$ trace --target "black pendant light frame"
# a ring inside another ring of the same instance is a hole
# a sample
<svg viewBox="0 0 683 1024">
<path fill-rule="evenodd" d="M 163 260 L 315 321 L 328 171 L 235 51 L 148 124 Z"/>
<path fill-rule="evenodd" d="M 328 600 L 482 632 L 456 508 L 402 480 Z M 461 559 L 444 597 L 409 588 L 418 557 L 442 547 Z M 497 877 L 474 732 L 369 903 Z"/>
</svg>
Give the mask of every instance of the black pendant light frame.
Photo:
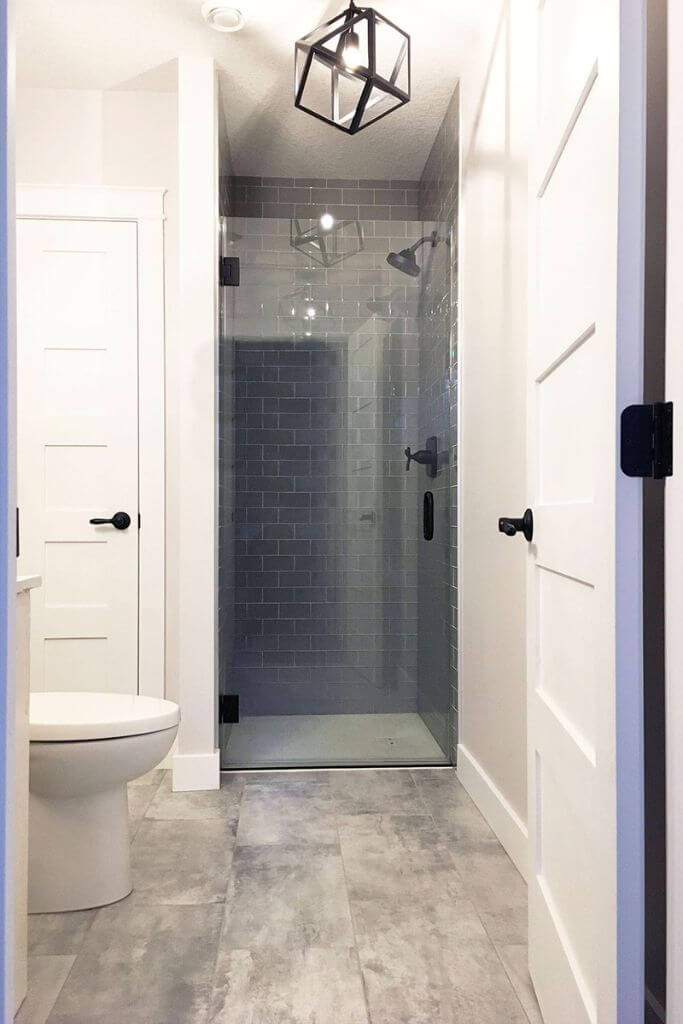
<svg viewBox="0 0 683 1024">
<path fill-rule="evenodd" d="M 330 27 L 330 31 L 314 43 L 307 42 L 307 35 L 295 43 L 295 54 L 306 53 L 304 69 L 295 84 L 295 106 L 327 124 L 331 125 L 347 134 L 352 135 L 376 122 L 409 102 L 411 94 L 411 43 L 409 35 L 388 19 L 369 7 L 359 7 L 351 0 L 349 7 L 322 27 Z M 338 105 L 338 76 L 364 81 L 364 86 L 354 114 L 347 127 L 304 104 L 303 97 L 314 58 L 329 68 L 331 72 L 331 111 Z M 379 22 L 390 27 L 404 39 L 403 45 L 389 80 L 377 73 L 377 28 Z M 343 57 L 345 43 L 349 34 L 355 32 L 363 22 L 367 22 L 368 64 L 350 68 Z M 396 104 L 363 124 L 362 121 L 374 88 L 398 100 Z M 407 63 L 407 92 L 395 84 L 405 60 Z M 338 42 L 334 49 L 328 48 L 325 44 L 337 36 Z"/>
</svg>

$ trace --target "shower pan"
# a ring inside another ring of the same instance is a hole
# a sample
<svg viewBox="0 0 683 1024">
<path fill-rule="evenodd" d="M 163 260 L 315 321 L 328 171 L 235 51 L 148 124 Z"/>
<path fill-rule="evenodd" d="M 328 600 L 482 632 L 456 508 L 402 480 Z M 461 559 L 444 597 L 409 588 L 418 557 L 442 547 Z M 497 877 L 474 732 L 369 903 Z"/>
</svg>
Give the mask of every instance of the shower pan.
<svg viewBox="0 0 683 1024">
<path fill-rule="evenodd" d="M 220 738 L 223 768 L 448 764 L 452 756 L 451 529 L 452 435 L 449 320 L 443 299 L 452 290 L 449 248 L 438 243 L 453 225 L 424 223 L 419 182 L 385 183 L 412 219 L 388 222 L 384 208 L 369 209 L 369 196 L 381 192 L 353 180 L 343 192 L 351 199 L 358 192 L 356 234 L 366 242 L 332 264 L 291 245 L 292 219 L 285 205 L 279 217 L 262 217 L 257 193 L 285 195 L 285 179 L 263 179 L 260 185 L 230 180 L 232 213 L 223 225 L 230 255 L 240 257 L 241 287 L 223 290 L 219 385 L 219 672 L 222 714 Z M 309 204 L 296 209 L 297 237 L 316 237 L 325 207 L 315 203 L 311 187 Z M 426 241 L 431 243 L 419 277 L 398 274 Z M 406 472 L 406 448 L 428 438 L 428 447 L 409 456 L 410 472 Z"/>
</svg>

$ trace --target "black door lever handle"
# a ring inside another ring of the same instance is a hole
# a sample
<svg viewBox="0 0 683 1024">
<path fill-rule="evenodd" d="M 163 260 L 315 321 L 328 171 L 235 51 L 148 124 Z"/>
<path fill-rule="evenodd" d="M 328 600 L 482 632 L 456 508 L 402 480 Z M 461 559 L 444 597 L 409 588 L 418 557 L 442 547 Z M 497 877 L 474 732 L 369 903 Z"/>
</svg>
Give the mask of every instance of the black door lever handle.
<svg viewBox="0 0 683 1024">
<path fill-rule="evenodd" d="M 118 530 L 126 530 L 131 524 L 131 518 L 129 514 L 125 512 L 117 512 L 110 518 L 93 518 L 89 520 L 90 524 L 97 525 L 112 525 Z"/>
<path fill-rule="evenodd" d="M 503 517 L 499 519 L 499 532 L 503 533 L 507 536 L 515 536 L 519 531 L 523 534 L 527 542 L 531 542 L 533 538 L 534 523 L 532 510 L 527 507 L 522 518 L 517 518 Z"/>
</svg>

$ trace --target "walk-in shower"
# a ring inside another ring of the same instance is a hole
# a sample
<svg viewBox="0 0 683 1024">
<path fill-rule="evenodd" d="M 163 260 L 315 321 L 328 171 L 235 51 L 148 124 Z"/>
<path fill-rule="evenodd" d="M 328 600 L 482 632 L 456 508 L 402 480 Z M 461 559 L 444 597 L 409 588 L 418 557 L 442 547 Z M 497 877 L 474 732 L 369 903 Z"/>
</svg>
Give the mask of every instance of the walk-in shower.
<svg viewBox="0 0 683 1024">
<path fill-rule="evenodd" d="M 458 154 L 456 105 L 419 180 L 231 178 L 224 182 L 224 254 L 240 258 L 240 286 L 223 289 L 220 355 L 219 628 L 222 757 L 224 768 L 247 766 L 445 764 L 452 759 L 455 713 L 455 417 L 452 247 L 438 242 L 452 236 L 457 215 L 457 183 L 445 194 L 438 184 L 437 165 L 446 152 Z M 419 271 L 415 254 L 425 246 Z"/>
</svg>

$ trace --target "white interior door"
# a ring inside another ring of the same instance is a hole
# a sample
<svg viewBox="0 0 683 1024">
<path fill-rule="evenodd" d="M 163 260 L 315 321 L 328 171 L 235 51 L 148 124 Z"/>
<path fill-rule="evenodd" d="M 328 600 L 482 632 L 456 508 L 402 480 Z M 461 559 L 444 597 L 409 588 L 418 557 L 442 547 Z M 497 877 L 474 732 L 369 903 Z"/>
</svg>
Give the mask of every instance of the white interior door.
<svg viewBox="0 0 683 1024">
<path fill-rule="evenodd" d="M 530 187 L 531 244 L 528 420 L 530 492 L 536 527 L 528 558 L 529 643 L 528 748 L 530 864 L 529 881 L 529 945 L 530 969 L 546 1024 L 613 1024 L 642 1019 L 643 1002 L 622 1003 L 623 956 L 639 944 L 638 830 L 625 834 L 620 818 L 622 684 L 620 662 L 621 603 L 631 601 L 630 587 L 620 580 L 620 516 L 638 516 L 638 482 L 621 477 L 616 453 L 623 374 L 637 387 L 638 355 L 629 370 L 623 370 L 622 289 L 621 227 L 627 203 L 637 228 L 641 226 L 638 193 L 621 193 L 625 133 L 633 132 L 631 151 L 639 162 L 643 111 L 638 110 L 639 61 L 628 68 L 635 107 L 632 118 L 624 117 L 619 66 L 630 30 L 621 19 L 628 6 L 615 0 L 547 0 L 536 5 L 537 65 Z M 632 921 L 623 913 L 624 847 L 633 848 Z M 633 797 L 637 800 L 640 768 L 637 723 L 632 723 L 636 744 L 624 761 L 633 775 Z M 638 232 L 624 262 L 637 272 L 641 258 Z M 636 677 L 640 644 L 636 614 L 631 635 Z M 642 963 L 628 964 L 637 992 Z M 625 557 L 638 565 L 638 541 Z"/>
<path fill-rule="evenodd" d="M 20 219 L 17 230 L 18 336 L 18 486 L 21 515 L 21 561 L 25 571 L 42 574 L 43 584 L 33 599 L 31 654 L 31 689 L 137 692 L 138 679 L 138 358 L 136 225 L 131 223 Z M 109 518 L 122 511 L 132 520 L 128 529 L 90 523 L 91 518 Z"/>
</svg>

